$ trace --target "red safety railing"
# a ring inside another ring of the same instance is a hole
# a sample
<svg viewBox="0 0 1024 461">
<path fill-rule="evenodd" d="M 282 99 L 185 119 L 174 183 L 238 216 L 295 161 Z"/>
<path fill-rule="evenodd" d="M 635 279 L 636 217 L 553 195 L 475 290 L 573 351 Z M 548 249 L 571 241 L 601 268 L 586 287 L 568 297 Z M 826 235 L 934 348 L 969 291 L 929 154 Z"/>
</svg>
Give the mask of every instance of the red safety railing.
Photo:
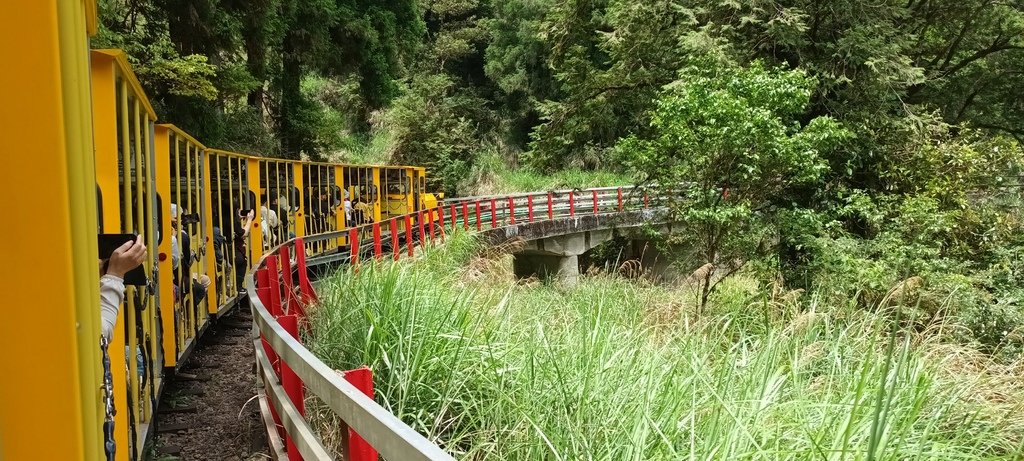
<svg viewBox="0 0 1024 461">
<path fill-rule="evenodd" d="M 374 401 L 372 371 L 367 368 L 345 371 L 332 370 L 302 345 L 299 330 L 304 329 L 311 334 L 306 316 L 307 306 L 319 300 L 308 274 L 307 249 L 324 247 L 316 243 L 348 237 L 347 263 L 357 267 L 365 258 L 375 262 L 383 257 L 385 244 L 390 242 L 393 259 L 416 256 L 416 247 L 436 243 L 435 230 L 443 243 L 447 231 L 457 229 L 482 231 L 486 222 L 493 229 L 523 221 L 534 222 L 540 217 L 549 220 L 577 217 L 581 214 L 613 213 L 649 207 L 651 199 L 646 192 L 628 188 L 598 188 L 585 191 L 576 190 L 554 191 L 498 197 L 473 197 L 448 200 L 436 207 L 345 230 L 293 239 L 279 246 L 260 259 L 245 281 L 259 336 L 254 342 L 255 347 L 261 412 L 266 425 L 273 457 L 277 459 L 332 459 L 328 449 L 323 446 L 305 418 L 304 400 L 308 391 L 330 408 L 349 428 L 344 457 L 353 461 L 376 461 L 379 455 L 393 460 L 449 460 L 453 458 Z"/>
</svg>

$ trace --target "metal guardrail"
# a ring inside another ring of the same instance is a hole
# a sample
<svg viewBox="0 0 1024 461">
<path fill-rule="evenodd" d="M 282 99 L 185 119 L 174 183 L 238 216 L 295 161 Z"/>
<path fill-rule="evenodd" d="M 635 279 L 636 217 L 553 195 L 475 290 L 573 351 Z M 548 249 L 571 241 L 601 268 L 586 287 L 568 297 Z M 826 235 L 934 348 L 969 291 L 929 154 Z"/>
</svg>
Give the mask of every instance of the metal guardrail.
<svg viewBox="0 0 1024 461">
<path fill-rule="evenodd" d="M 446 200 L 436 208 L 349 229 L 289 240 L 264 255 L 245 276 L 245 283 L 254 318 L 257 376 L 263 387 L 260 392 L 261 412 L 266 422 L 273 458 L 332 460 L 331 452 L 322 443 L 303 415 L 303 389 L 310 391 L 387 460 L 453 460 L 452 456 L 389 412 L 304 347 L 298 339 L 294 309 L 298 308 L 295 290 L 306 300 L 316 298 L 305 272 L 306 249 L 314 242 L 348 237 L 350 244 L 348 263 L 357 265 L 361 257 L 382 258 L 387 254 L 397 260 L 404 254 L 415 256 L 415 247 L 445 239 L 446 229 L 460 227 L 469 230 L 504 227 L 515 223 L 570 218 L 577 216 L 616 213 L 650 207 L 655 200 L 643 189 L 625 187 L 582 189 L 507 195 L 498 197 L 468 197 Z M 293 291 L 290 255 L 295 255 L 299 278 L 298 287 Z M 287 278 L 281 278 L 277 268 L 279 260 L 284 267 Z M 387 239 L 391 252 L 383 251 Z"/>
</svg>

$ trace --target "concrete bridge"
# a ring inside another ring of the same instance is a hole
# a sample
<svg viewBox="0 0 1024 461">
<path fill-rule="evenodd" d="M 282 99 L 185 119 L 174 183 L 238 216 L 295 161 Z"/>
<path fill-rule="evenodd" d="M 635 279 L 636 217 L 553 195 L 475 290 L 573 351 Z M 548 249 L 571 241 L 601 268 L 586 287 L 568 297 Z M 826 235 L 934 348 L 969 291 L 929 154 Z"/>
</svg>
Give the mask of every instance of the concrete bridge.
<svg viewBox="0 0 1024 461">
<path fill-rule="evenodd" d="M 668 262 L 651 242 L 650 236 L 671 231 L 672 225 L 664 208 L 648 208 L 643 209 L 603 214 L 590 214 L 556 217 L 546 220 L 521 222 L 503 227 L 481 231 L 482 237 L 488 246 L 511 246 L 514 250 L 514 271 L 517 277 L 551 277 L 569 285 L 579 280 L 581 257 L 600 245 L 618 237 L 624 237 L 631 241 L 623 258 L 640 260 L 641 268 L 659 274 L 665 271 Z"/>
</svg>

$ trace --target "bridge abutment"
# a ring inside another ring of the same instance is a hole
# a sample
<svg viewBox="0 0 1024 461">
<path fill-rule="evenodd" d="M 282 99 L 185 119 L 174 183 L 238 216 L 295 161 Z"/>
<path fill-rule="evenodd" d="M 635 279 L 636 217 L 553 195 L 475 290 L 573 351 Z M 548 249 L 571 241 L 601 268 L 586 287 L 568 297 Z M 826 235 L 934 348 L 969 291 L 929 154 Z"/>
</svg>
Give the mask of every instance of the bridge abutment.
<svg viewBox="0 0 1024 461">
<path fill-rule="evenodd" d="M 519 253 L 514 255 L 513 268 L 516 277 L 521 278 L 537 277 L 554 280 L 570 285 L 574 285 L 580 276 L 578 255 L 559 255 L 528 253 Z"/>
</svg>

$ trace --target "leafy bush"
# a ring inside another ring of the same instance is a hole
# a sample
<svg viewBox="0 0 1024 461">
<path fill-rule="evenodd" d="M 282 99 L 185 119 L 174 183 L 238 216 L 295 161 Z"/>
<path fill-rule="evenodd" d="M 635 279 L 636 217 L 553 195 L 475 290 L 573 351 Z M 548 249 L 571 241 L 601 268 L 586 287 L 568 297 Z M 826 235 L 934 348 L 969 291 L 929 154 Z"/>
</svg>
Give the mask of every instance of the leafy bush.
<svg viewBox="0 0 1024 461">
<path fill-rule="evenodd" d="M 770 209 L 781 206 L 791 188 L 817 181 L 827 167 L 822 154 L 833 149 L 850 134 L 829 117 L 817 117 L 802 127 L 795 119 L 805 110 L 816 82 L 801 71 L 771 70 L 756 62 L 750 67 L 696 65 L 684 68 L 679 79 L 668 86 L 658 102 L 652 117 L 653 138 L 649 140 L 633 137 L 627 139 L 618 147 L 624 163 L 638 173 L 639 179 L 658 183 L 670 196 L 669 206 L 683 229 L 680 234 L 703 257 L 696 265 L 711 265 L 703 283 L 702 305 L 715 287 L 714 277 L 720 273 L 726 276 L 741 267 L 744 261 L 762 256 L 776 237 L 770 222 Z"/>
<path fill-rule="evenodd" d="M 453 78 L 443 74 L 431 74 L 412 79 L 405 93 L 394 101 L 393 105 L 386 115 L 386 124 L 390 129 L 394 138 L 391 162 L 399 164 L 427 165 L 434 182 L 430 188 L 435 189 L 441 188 L 450 195 L 458 193 L 460 184 L 468 174 L 482 145 L 475 121 L 482 119 L 483 101 L 464 89 L 457 89 Z"/>
</svg>

